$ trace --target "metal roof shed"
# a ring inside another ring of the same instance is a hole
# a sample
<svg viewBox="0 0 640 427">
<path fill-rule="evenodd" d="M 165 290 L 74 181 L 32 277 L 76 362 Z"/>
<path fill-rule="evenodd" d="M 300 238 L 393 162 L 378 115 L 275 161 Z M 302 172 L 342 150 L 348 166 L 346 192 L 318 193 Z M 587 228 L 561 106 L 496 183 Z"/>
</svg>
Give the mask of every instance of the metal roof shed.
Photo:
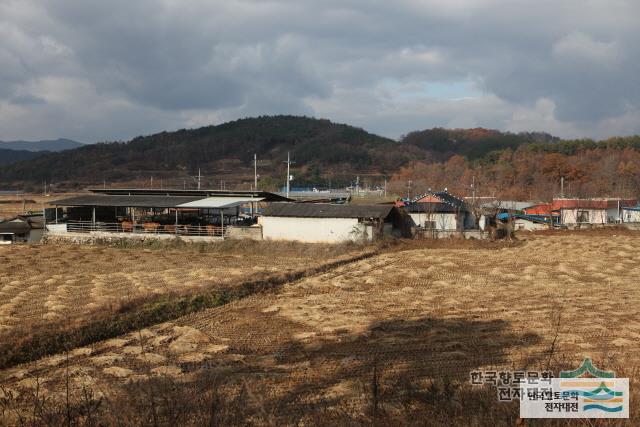
<svg viewBox="0 0 640 427">
<path fill-rule="evenodd" d="M 371 218 L 384 219 L 394 210 L 394 205 L 353 205 L 316 203 L 312 204 L 304 203 L 270 203 L 264 211 L 262 216 L 285 217 L 327 218 Z"/>
<path fill-rule="evenodd" d="M 202 199 L 202 197 L 196 196 L 172 196 L 150 195 L 113 195 L 91 194 L 89 195 L 83 195 L 55 201 L 51 203 L 56 206 L 82 206 L 95 207 L 100 206 L 123 207 L 150 208 L 173 208 L 178 207 L 183 204 Z"/>
<path fill-rule="evenodd" d="M 391 233 L 393 229 L 393 219 L 396 208 L 392 205 L 341 205 L 321 203 L 317 204 L 299 203 L 273 203 L 268 205 L 259 219 L 264 239 L 285 240 L 294 240 L 313 243 L 321 242 L 332 243 L 350 241 L 370 241 L 385 233 Z"/>
<path fill-rule="evenodd" d="M 260 202 L 266 199 L 258 197 L 254 198 L 250 197 L 209 197 L 207 198 L 201 199 L 185 203 L 178 206 L 178 207 L 185 208 L 212 209 L 226 209 L 240 206 L 246 204 Z"/>
</svg>

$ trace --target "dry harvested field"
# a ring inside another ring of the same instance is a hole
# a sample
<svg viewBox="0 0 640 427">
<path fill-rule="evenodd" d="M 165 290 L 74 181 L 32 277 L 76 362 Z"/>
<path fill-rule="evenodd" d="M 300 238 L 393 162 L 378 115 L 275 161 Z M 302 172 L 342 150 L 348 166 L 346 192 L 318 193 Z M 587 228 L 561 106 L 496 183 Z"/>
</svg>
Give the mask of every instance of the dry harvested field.
<svg viewBox="0 0 640 427">
<path fill-rule="evenodd" d="M 42 212 L 43 207 L 50 207 L 48 203 L 52 201 L 66 197 L 71 197 L 73 194 L 43 196 L 42 194 L 20 194 L 18 195 L 0 195 L 0 220 L 13 217 L 19 214 L 31 212 L 38 213 Z"/>
<path fill-rule="evenodd" d="M 515 425 L 518 405 L 497 402 L 495 391 L 467 386 L 469 371 L 480 369 L 532 370 L 574 368 L 589 355 L 599 367 L 631 377 L 633 422 L 606 425 L 637 425 L 640 381 L 640 235 L 627 232 L 607 231 L 533 236 L 521 245 L 498 248 L 443 249 L 435 248 L 387 252 L 290 283 L 275 291 L 255 295 L 134 332 L 0 372 L 5 396 L 14 396 L 4 408 L 32 408 L 33 394 L 53 397 L 42 411 L 64 421 L 65 405 L 52 403 L 65 401 L 68 389 L 76 416 L 86 422 L 87 413 L 109 425 L 122 421 L 168 424 L 334 424 Z M 144 276 L 123 262 L 117 266 L 134 287 L 148 286 L 154 272 Z M 6 411 L 4 419 L 15 423 L 20 411 Z M 84 273 L 64 280 L 75 281 Z"/>
<path fill-rule="evenodd" d="M 224 287 L 232 287 L 250 279 L 297 270 L 317 261 L 316 252 L 299 253 L 295 247 L 258 245 L 247 243 L 236 249 L 225 244 L 217 251 L 199 252 L 192 250 L 121 249 L 103 246 L 61 245 L 17 245 L 0 247 L 0 338 L 54 322 L 82 321 L 98 311 L 113 310 L 135 299 L 166 293 L 183 294 Z M 315 250 L 326 254 L 326 248 L 319 248 Z M 247 251 L 253 254 L 247 257 Z"/>
</svg>

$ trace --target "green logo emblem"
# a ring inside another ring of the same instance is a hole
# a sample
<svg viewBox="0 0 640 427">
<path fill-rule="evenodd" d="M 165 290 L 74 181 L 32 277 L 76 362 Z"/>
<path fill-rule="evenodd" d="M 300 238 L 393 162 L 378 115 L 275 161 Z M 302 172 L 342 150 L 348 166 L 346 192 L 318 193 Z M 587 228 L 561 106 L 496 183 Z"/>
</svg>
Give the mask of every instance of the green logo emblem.
<svg viewBox="0 0 640 427">
<path fill-rule="evenodd" d="M 575 370 L 569 371 L 560 371 L 560 378 L 578 378 L 587 373 L 596 378 L 615 378 L 615 373 L 611 371 L 604 371 L 599 369 L 594 366 L 591 359 L 587 357 L 585 358 L 580 367 Z"/>
</svg>

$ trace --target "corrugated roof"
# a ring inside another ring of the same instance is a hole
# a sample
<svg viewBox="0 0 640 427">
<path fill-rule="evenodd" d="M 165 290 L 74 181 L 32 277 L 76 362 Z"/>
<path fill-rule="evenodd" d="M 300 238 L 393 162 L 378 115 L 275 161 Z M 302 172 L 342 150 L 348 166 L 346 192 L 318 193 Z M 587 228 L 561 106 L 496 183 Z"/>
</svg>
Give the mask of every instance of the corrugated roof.
<svg viewBox="0 0 640 427">
<path fill-rule="evenodd" d="M 149 195 L 112 195 L 92 194 L 73 197 L 52 202 L 56 206 L 102 206 L 125 207 L 148 207 L 171 208 L 177 207 L 180 205 L 202 199 L 202 196 L 171 196 Z"/>
<path fill-rule="evenodd" d="M 323 191 L 316 191 L 318 192 L 310 191 L 293 191 L 289 193 L 289 199 L 302 200 L 329 200 L 348 199 L 352 196 L 347 192 Z M 286 197 L 286 193 L 281 192 L 276 193 L 281 196 Z"/>
<path fill-rule="evenodd" d="M 264 209 L 263 216 L 292 217 L 327 218 L 386 218 L 394 207 L 393 205 L 366 205 L 314 203 L 271 203 Z"/>
<path fill-rule="evenodd" d="M 182 204 L 178 207 L 189 208 L 212 209 L 220 209 L 236 207 L 253 202 L 259 202 L 264 200 L 264 198 L 258 197 L 254 198 L 248 197 L 210 197 Z"/>
<path fill-rule="evenodd" d="M 152 189 L 130 188 L 93 188 L 88 190 L 97 194 L 115 195 L 126 195 L 149 196 L 177 196 L 196 197 L 201 199 L 208 197 L 262 197 L 268 201 L 292 201 L 278 194 L 259 190 L 225 190 L 203 189 L 199 190 L 191 189 Z"/>
<path fill-rule="evenodd" d="M 528 202 L 512 201 L 501 200 L 497 200 L 492 202 L 486 202 L 479 205 L 483 208 L 489 208 L 509 210 L 519 210 L 521 211 L 534 205 L 529 200 Z"/>
<path fill-rule="evenodd" d="M 619 207 L 617 206 L 624 207 L 633 206 L 637 204 L 637 200 L 633 199 L 619 199 L 609 198 L 587 199 L 577 199 L 557 198 L 552 201 L 552 210 L 567 209 L 613 209 Z"/>
<path fill-rule="evenodd" d="M 510 218 L 515 219 L 521 219 L 531 221 L 531 222 L 547 224 L 549 223 L 548 217 L 541 215 L 535 215 L 517 214 L 501 213 L 496 216 L 500 221 L 506 221 L 510 219 Z"/>
</svg>

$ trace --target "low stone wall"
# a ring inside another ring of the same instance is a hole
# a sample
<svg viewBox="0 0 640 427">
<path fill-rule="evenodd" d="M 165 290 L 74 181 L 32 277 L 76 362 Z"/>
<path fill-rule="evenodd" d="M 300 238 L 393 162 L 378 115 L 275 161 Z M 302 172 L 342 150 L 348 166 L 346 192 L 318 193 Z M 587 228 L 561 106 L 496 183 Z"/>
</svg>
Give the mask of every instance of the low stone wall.
<svg viewBox="0 0 640 427">
<path fill-rule="evenodd" d="M 179 236 L 168 234 L 129 234 L 102 232 L 97 232 L 81 233 L 68 232 L 64 233 L 46 233 L 42 241 L 44 243 L 62 243 L 85 244 L 94 244 L 98 242 L 110 244 L 114 244 L 120 241 L 133 241 L 140 242 L 177 239 L 188 242 L 210 242 L 223 240 L 223 237 L 201 236 Z"/>
<path fill-rule="evenodd" d="M 231 239 L 240 239 L 259 240 L 263 240 L 262 226 L 238 227 L 234 227 L 232 226 L 227 228 L 227 237 Z"/>
<path fill-rule="evenodd" d="M 480 230 L 466 230 L 462 232 L 454 230 L 420 230 L 415 233 L 414 237 L 421 239 L 431 239 L 454 238 L 476 239 L 481 240 L 489 238 L 490 233 Z"/>
</svg>

